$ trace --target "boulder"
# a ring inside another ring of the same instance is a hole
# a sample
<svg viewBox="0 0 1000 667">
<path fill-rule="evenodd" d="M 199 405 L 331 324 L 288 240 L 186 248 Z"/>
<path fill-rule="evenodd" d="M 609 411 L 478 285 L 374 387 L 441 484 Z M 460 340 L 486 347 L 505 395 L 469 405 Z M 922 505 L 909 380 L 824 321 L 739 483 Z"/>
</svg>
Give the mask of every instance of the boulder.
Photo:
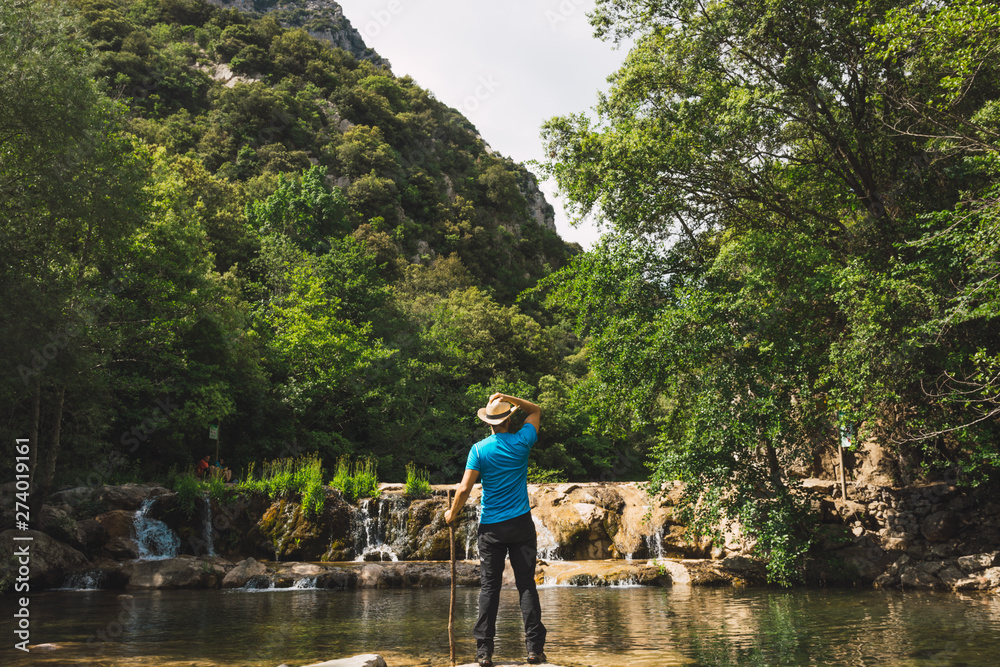
<svg viewBox="0 0 1000 667">
<path fill-rule="evenodd" d="M 358 577 L 356 572 L 339 568 L 335 568 L 316 577 L 316 587 L 319 588 L 344 590 L 356 588 Z"/>
<path fill-rule="evenodd" d="M 376 654 L 365 654 L 358 655 L 348 658 L 328 661 L 320 663 L 314 663 L 304 667 L 387 667 L 386 663 L 382 657 Z"/>
<path fill-rule="evenodd" d="M 65 505 L 70 507 L 76 518 L 91 518 L 96 514 L 103 512 L 110 509 L 100 503 L 98 499 L 99 491 L 104 487 L 98 486 L 80 486 L 62 490 L 52 494 L 48 498 L 48 503 L 55 505 Z"/>
<path fill-rule="evenodd" d="M 77 526 L 81 533 L 85 550 L 89 551 L 98 548 L 107 541 L 107 533 L 103 525 L 95 519 L 84 519 L 77 522 Z"/>
<path fill-rule="evenodd" d="M 39 517 L 39 525 L 42 531 L 54 538 L 71 546 L 76 549 L 86 549 L 86 537 L 76 521 L 68 514 L 69 506 L 56 506 L 47 504 L 42 507 Z"/>
<path fill-rule="evenodd" d="M 243 588 L 252 577 L 266 574 L 267 567 L 253 558 L 249 557 L 227 572 L 222 581 L 222 588 Z"/>
<path fill-rule="evenodd" d="M 920 525 L 920 531 L 927 540 L 933 542 L 945 542 L 949 540 L 958 533 L 960 526 L 960 518 L 957 514 L 947 511 L 940 511 L 930 514 L 924 518 Z"/>
<path fill-rule="evenodd" d="M 173 494 L 170 490 L 163 487 L 129 484 L 118 486 L 106 486 L 101 488 L 97 495 L 97 500 L 112 510 L 125 510 L 133 512 L 139 509 L 145 500 L 163 495 Z"/>
<path fill-rule="evenodd" d="M 942 581 L 936 576 L 926 572 L 922 569 L 915 566 L 911 566 L 904 570 L 900 578 L 900 583 L 904 587 L 923 589 L 934 589 L 940 587 Z"/>
<path fill-rule="evenodd" d="M 984 588 L 995 590 L 1000 587 L 1000 567 L 995 567 L 988 569 L 979 575 L 982 581 Z"/>
<path fill-rule="evenodd" d="M 123 510 L 115 510 L 100 515 L 95 519 L 102 527 L 107 537 L 102 547 L 114 558 L 120 560 L 133 559 L 138 557 L 138 547 L 135 541 L 135 520 L 134 513 Z"/>
<path fill-rule="evenodd" d="M 949 566 L 941 570 L 937 575 L 941 582 L 946 586 L 955 590 L 974 589 L 981 587 L 981 582 L 976 578 L 970 577 L 959 569 L 953 566 Z"/>
<path fill-rule="evenodd" d="M 212 561 L 188 556 L 179 557 L 161 560 L 136 562 L 133 566 L 132 574 L 127 588 L 152 589 L 216 588 L 224 576 L 226 570 Z"/>
<path fill-rule="evenodd" d="M 957 564 L 960 569 L 967 574 L 995 566 L 1000 564 L 1000 552 L 992 552 L 963 556 L 957 559 Z"/>
<path fill-rule="evenodd" d="M 92 565 L 85 555 L 70 546 L 56 540 L 43 532 L 33 530 L 19 531 L 9 529 L 0 533 L 0 562 L 10 565 L 16 576 L 19 572 L 20 565 L 15 554 L 27 546 L 29 555 L 29 582 L 32 587 L 47 588 L 62 586 L 67 574 L 88 569 Z M 14 536 L 34 538 L 31 540 L 14 540 Z"/>
<path fill-rule="evenodd" d="M 383 588 L 388 587 L 389 579 L 386 575 L 386 568 L 380 565 L 370 564 L 363 566 L 358 574 L 357 584 L 358 588 Z"/>
<path fill-rule="evenodd" d="M 135 516 L 133 512 L 122 510 L 115 510 L 99 515 L 95 519 L 103 528 L 108 539 L 112 539 L 121 537 L 128 538 L 133 538 L 135 531 Z"/>
</svg>

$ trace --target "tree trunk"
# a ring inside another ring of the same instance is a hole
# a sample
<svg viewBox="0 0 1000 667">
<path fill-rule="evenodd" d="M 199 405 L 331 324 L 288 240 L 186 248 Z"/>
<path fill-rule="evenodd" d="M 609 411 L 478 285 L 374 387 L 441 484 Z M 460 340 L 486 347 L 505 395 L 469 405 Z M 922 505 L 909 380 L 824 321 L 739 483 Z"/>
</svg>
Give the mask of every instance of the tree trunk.
<svg viewBox="0 0 1000 667">
<path fill-rule="evenodd" d="M 30 476 L 29 480 L 30 492 L 33 493 L 36 479 L 37 464 L 38 460 L 37 455 L 39 444 L 39 438 L 40 408 L 41 398 L 40 381 L 36 375 L 32 396 L 32 418 L 29 430 L 30 452 Z"/>
<path fill-rule="evenodd" d="M 54 474 L 60 446 L 61 419 L 63 414 L 66 389 L 64 384 L 59 390 L 53 415 L 52 439 L 44 460 L 33 503 L 33 507 L 39 512 L 51 490 L 54 478 Z"/>
<path fill-rule="evenodd" d="M 769 444 L 765 444 L 765 452 L 769 470 L 770 476 L 776 492 L 781 493 L 786 489 L 781 474 L 781 470 L 774 445 Z"/>
</svg>

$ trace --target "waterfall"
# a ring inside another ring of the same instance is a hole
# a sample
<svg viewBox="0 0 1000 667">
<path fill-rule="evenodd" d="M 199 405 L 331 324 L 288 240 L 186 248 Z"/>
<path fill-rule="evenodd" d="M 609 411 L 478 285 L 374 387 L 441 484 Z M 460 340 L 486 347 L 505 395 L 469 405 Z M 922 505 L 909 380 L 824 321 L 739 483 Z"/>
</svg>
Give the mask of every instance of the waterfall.
<svg viewBox="0 0 1000 667">
<path fill-rule="evenodd" d="M 481 502 L 473 505 L 476 516 L 475 522 L 466 521 L 460 524 L 459 535 L 460 539 L 464 535 L 464 560 L 479 559 L 478 544 L 478 529 L 482 512 Z"/>
<path fill-rule="evenodd" d="M 405 513 L 401 511 L 402 503 L 400 498 L 367 498 L 361 501 L 360 506 L 351 513 L 351 527 L 357 561 L 397 561 L 398 557 L 392 545 L 394 539 L 404 534 Z"/>
<path fill-rule="evenodd" d="M 214 532 L 212 520 L 211 505 L 211 498 L 206 494 L 203 505 L 202 518 L 206 555 L 212 557 L 216 556 L 214 545 Z"/>
<path fill-rule="evenodd" d="M 660 559 L 664 558 L 663 544 L 664 528 L 662 527 L 655 532 L 656 533 L 644 535 L 643 538 L 649 552 L 649 557 L 653 559 Z"/>
<path fill-rule="evenodd" d="M 541 520 L 532 515 L 536 530 L 537 542 L 537 553 L 538 557 L 546 561 L 557 560 L 561 560 L 558 555 L 559 545 L 553 534 Z"/>
<path fill-rule="evenodd" d="M 138 549 L 138 560 L 160 560 L 177 557 L 181 544 L 180 538 L 163 522 L 149 517 L 148 513 L 156 498 L 151 498 L 144 501 L 142 505 L 135 515 L 135 522 L 136 542 Z"/>
</svg>

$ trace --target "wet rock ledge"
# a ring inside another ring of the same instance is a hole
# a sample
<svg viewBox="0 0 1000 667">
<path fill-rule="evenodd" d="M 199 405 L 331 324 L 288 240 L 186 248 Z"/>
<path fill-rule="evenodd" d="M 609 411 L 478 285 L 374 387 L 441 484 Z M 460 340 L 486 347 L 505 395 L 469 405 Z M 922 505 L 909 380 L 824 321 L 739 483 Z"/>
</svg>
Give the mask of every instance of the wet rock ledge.
<svg viewBox="0 0 1000 667">
<path fill-rule="evenodd" d="M 390 667 L 382 657 L 376 654 L 365 654 L 347 658 L 311 664 L 303 667 Z M 500 666 L 518 666 L 523 665 L 527 666 L 527 663 L 512 661 L 498 661 L 493 664 Z M 550 663 L 543 663 L 540 667 L 558 667 L 560 666 Z M 461 667 L 477 667 L 476 663 L 469 663 L 458 666 Z M 281 665 L 278 667 L 290 667 L 287 665 Z"/>
</svg>

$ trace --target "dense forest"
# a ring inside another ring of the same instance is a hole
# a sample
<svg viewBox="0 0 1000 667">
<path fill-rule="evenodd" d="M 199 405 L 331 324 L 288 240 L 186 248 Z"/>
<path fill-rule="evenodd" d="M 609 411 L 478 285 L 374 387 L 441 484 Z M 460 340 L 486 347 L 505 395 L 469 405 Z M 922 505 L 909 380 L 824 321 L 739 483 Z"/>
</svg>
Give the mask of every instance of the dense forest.
<svg viewBox="0 0 1000 667">
<path fill-rule="evenodd" d="M 192 0 L 11 0 L 0 8 L 0 168 L 1 435 L 35 441 L 37 487 L 153 478 L 188 466 L 209 448 L 208 425 L 219 424 L 221 452 L 231 466 L 313 452 L 329 467 L 340 457 L 375 457 L 382 478 L 399 479 L 410 461 L 433 471 L 434 481 L 457 480 L 468 444 L 482 434 L 473 411 L 493 389 L 524 395 L 543 407 L 543 435 L 533 455 L 533 479 L 637 479 L 651 466 L 653 481 L 686 481 L 691 525 L 709 532 L 738 519 L 779 581 L 791 581 L 815 538 L 810 500 L 795 480 L 813 470 L 816 452 L 837 448 L 840 431 L 854 432 L 853 449 L 875 444 L 889 457 L 894 484 L 940 479 L 967 486 L 991 486 L 1000 460 L 1000 192 L 1000 6 L 992 2 L 644 0 L 598 0 L 590 19 L 599 38 L 634 44 L 593 113 L 551 119 L 542 129 L 552 175 L 578 215 L 599 219 L 607 233 L 589 253 L 560 241 L 531 172 L 491 150 L 467 119 L 403 77 L 351 35 L 325 41 L 309 35 L 345 29 L 344 21 L 315 23 L 296 3 L 257 2 L 258 14 Z"/>
<path fill-rule="evenodd" d="M 382 479 L 401 481 L 410 461 L 431 472 L 434 482 L 459 479 L 469 444 L 485 434 L 474 413 L 493 390 L 529 396 L 546 408 L 546 436 L 534 455 L 533 477 L 548 479 L 642 475 L 642 442 L 595 436 L 588 414 L 593 395 L 584 346 L 566 319 L 543 308 L 537 296 L 521 295 L 580 251 L 555 235 L 552 212 L 526 168 L 492 151 L 469 121 L 406 78 L 397 78 L 377 55 L 362 50 L 363 59 L 271 16 L 190 0 L 13 0 L 0 6 L 0 252 L 1 428 L 4 439 L 32 438 L 37 493 L 68 484 L 145 481 L 188 469 L 205 453 L 216 454 L 208 426 L 218 425 L 220 454 L 237 474 L 251 463 L 315 452 L 331 471 L 339 458 L 374 457 Z"/>
<path fill-rule="evenodd" d="M 587 347 L 595 374 L 614 399 L 599 404 L 605 419 L 657 427 L 654 480 L 683 479 L 698 502 L 690 518 L 709 529 L 722 517 L 739 518 L 772 560 L 772 573 L 783 577 L 814 540 L 807 497 L 789 474 L 824 444 L 835 451 L 838 429 L 856 430 L 855 443 L 875 443 L 889 455 L 895 484 L 940 479 L 968 486 L 991 484 L 1000 459 L 1000 241 L 997 180 L 1000 151 L 1000 7 L 995 2 L 797 1 L 598 0 L 591 24 L 604 39 L 636 42 L 592 118 L 581 114 L 550 120 L 544 129 L 553 174 L 578 211 L 605 219 L 610 231 L 596 250 L 573 259 L 571 268 L 547 279 L 550 305 L 575 318 L 577 334 L 592 337 Z"/>
</svg>

